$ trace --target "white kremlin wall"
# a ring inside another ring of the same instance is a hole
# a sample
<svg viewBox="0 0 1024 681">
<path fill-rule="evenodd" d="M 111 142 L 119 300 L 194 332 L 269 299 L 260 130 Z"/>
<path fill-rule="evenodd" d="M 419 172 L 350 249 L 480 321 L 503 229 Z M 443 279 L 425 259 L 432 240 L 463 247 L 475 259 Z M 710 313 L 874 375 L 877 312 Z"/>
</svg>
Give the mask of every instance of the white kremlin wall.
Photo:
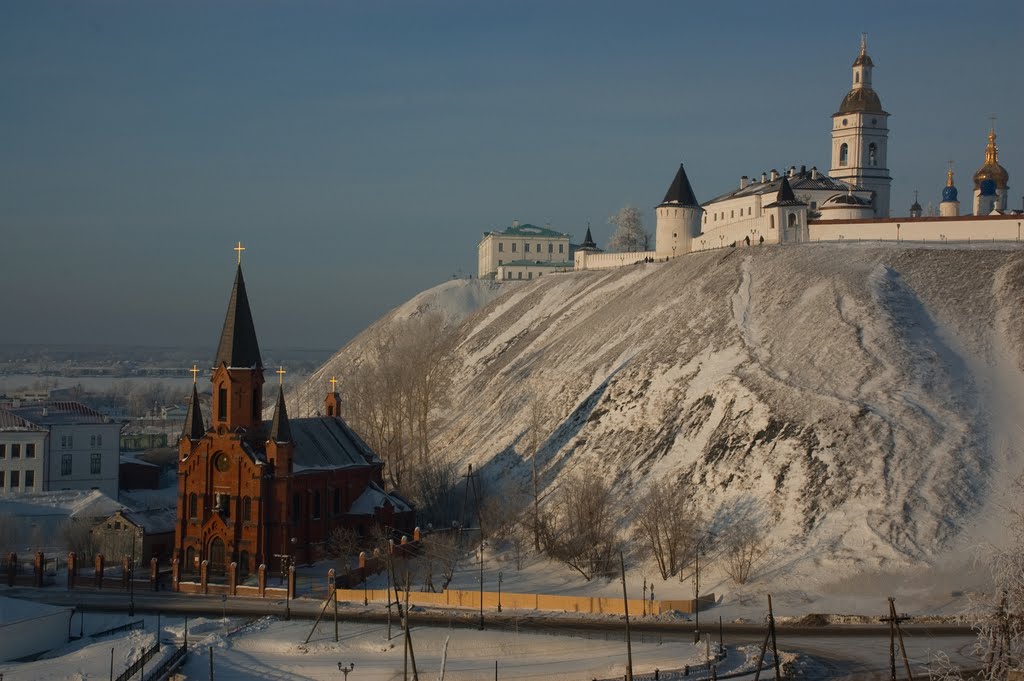
<svg viewBox="0 0 1024 681">
<path fill-rule="evenodd" d="M 595 253 L 584 251 L 576 251 L 574 259 L 574 270 L 587 270 L 610 269 L 632 264 L 649 259 L 656 260 L 656 251 L 615 253 Z"/>
<path fill-rule="evenodd" d="M 1024 214 L 1007 215 L 901 218 L 895 218 L 866 221 L 846 220 L 812 221 L 809 225 L 811 241 L 872 240 L 894 241 L 949 242 L 1021 241 L 1021 230 Z"/>
</svg>

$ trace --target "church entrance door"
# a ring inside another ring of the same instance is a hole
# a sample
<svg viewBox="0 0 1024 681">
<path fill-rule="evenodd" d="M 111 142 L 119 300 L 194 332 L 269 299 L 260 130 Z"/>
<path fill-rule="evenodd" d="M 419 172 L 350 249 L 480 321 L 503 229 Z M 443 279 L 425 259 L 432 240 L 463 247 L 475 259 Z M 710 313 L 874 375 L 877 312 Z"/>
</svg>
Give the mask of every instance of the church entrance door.
<svg viewBox="0 0 1024 681">
<path fill-rule="evenodd" d="M 213 575 L 224 575 L 226 570 L 225 559 L 225 544 L 221 538 L 216 537 L 211 540 L 209 548 L 209 572 Z"/>
</svg>

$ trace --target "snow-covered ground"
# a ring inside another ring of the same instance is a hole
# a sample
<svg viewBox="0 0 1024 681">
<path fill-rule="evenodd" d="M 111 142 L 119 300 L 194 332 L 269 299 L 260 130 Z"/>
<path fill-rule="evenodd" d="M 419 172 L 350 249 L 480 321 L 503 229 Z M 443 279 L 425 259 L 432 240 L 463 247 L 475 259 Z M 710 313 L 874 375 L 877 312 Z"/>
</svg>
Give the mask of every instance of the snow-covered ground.
<svg viewBox="0 0 1024 681">
<path fill-rule="evenodd" d="M 1013 245 L 990 249 L 859 243 L 725 249 L 614 270 L 557 274 L 505 289 L 462 320 L 453 349 L 459 361 L 451 410 L 443 413 L 433 449 L 480 473 L 490 493 L 513 497 L 528 485 L 532 464 L 522 450 L 533 400 L 546 412 L 538 461 L 544 499 L 556 499 L 561 484 L 576 470 L 606 478 L 621 509 L 618 530 L 630 552 L 631 590 L 638 595 L 644 578 L 655 581 L 659 599 L 692 596 L 690 572 L 663 582 L 644 553 L 630 513 L 652 480 L 669 480 L 705 512 L 711 532 L 719 532 L 740 518 L 752 518 L 771 534 L 771 550 L 749 584 L 739 587 L 726 577 L 712 547 L 701 589 L 719 594 L 726 617 L 759 618 L 765 591 L 771 591 L 781 614 L 816 612 L 883 613 L 890 594 L 909 612 L 955 614 L 966 606 L 970 592 L 983 586 L 988 575 L 973 563 L 985 542 L 1005 543 L 1004 506 L 1013 500 L 1012 482 L 1024 471 L 1024 322 L 1018 311 L 1024 295 L 1024 250 Z M 506 590 L 615 595 L 615 581 L 582 582 L 574 573 L 534 556 L 522 572 L 510 568 L 510 554 L 495 546 L 485 564 L 485 583 L 494 585 L 501 569 Z M 453 282 L 420 295 L 437 306 L 466 309 L 467 296 L 451 292 L 467 282 Z M 319 372 L 339 372 L 362 351 L 358 337 Z M 416 312 L 418 297 L 378 323 Z M 472 588 L 475 572 L 466 568 L 453 585 Z"/>
</svg>

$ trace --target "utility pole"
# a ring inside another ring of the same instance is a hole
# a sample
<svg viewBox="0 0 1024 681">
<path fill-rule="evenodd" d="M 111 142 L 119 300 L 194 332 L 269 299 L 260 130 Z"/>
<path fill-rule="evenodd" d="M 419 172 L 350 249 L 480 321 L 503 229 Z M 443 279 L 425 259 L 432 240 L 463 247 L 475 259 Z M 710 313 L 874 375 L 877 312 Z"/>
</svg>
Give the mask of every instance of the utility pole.
<svg viewBox="0 0 1024 681">
<path fill-rule="evenodd" d="M 699 594 L 700 575 L 699 568 L 699 560 L 700 540 L 698 539 L 695 548 L 695 562 L 694 585 L 694 610 L 695 618 L 694 643 L 698 645 L 700 641 L 699 618 L 699 609 L 700 611 Z"/>
<path fill-rule="evenodd" d="M 775 671 L 776 677 L 776 681 L 780 681 L 782 677 L 780 671 L 780 663 L 777 650 L 776 631 L 771 595 L 769 593 L 768 597 L 769 613 L 768 617 L 769 621 L 769 629 L 771 636 L 772 647 Z"/>
<path fill-rule="evenodd" d="M 481 532 L 479 554 L 479 580 L 480 584 L 479 589 L 479 629 L 484 631 L 483 598 L 483 545 L 482 534 Z"/>
<path fill-rule="evenodd" d="M 891 681 L 896 681 L 896 668 L 895 647 L 898 640 L 902 658 L 908 681 L 913 681 L 912 673 L 900 625 L 901 623 L 912 618 L 898 615 L 896 611 L 893 597 L 889 597 L 889 616 L 881 620 L 886 621 L 890 624 L 890 677 Z"/>
<path fill-rule="evenodd" d="M 627 656 L 627 666 L 626 681 L 633 681 L 632 655 L 631 652 L 631 637 L 628 607 L 628 598 L 626 588 L 624 557 L 622 551 L 620 551 L 620 558 L 621 576 L 623 591 L 623 598 L 626 628 Z"/>
</svg>

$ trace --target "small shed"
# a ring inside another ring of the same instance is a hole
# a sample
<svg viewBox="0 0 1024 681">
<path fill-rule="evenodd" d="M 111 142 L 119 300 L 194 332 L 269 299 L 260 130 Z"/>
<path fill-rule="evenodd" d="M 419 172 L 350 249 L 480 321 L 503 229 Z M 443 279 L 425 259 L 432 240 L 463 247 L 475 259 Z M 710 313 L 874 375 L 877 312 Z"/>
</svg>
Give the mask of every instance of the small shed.
<svg viewBox="0 0 1024 681">
<path fill-rule="evenodd" d="M 91 531 L 96 552 L 101 553 L 109 560 L 115 560 L 126 555 L 135 555 L 137 564 L 145 565 L 155 556 L 162 564 L 170 561 L 174 540 L 176 509 L 152 509 L 140 511 L 119 510 L 95 526 Z"/>
</svg>

